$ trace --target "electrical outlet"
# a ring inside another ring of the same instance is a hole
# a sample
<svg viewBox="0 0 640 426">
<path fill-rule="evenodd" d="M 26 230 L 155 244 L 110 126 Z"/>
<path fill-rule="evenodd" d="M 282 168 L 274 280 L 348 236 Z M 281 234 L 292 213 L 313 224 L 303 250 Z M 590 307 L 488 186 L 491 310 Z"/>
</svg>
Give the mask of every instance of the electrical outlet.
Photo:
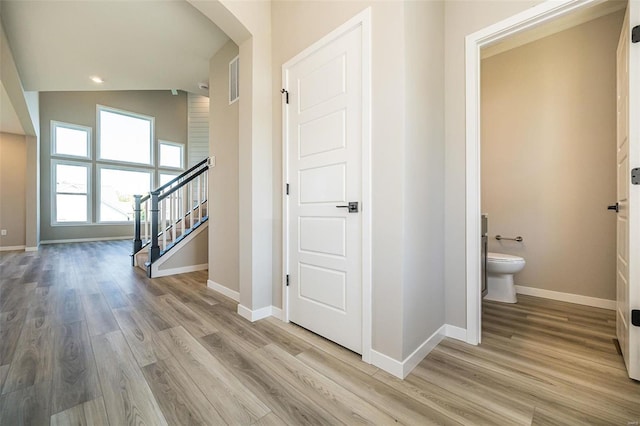
<svg viewBox="0 0 640 426">
<path fill-rule="evenodd" d="M 0 234 L 1 236 L 5 236 L 7 235 L 7 231 L 6 229 L 2 229 L 1 231 L 0 229 Z"/>
</svg>

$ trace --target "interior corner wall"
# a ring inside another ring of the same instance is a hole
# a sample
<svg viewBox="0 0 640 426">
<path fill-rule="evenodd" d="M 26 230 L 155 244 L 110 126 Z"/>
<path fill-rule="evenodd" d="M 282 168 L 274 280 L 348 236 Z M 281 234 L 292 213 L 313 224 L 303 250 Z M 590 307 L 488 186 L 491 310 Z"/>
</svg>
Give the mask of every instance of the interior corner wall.
<svg viewBox="0 0 640 426">
<path fill-rule="evenodd" d="M 281 307 L 282 279 L 282 171 L 282 98 L 276 95 L 282 87 L 282 65 L 299 53 L 366 8 L 371 6 L 372 26 L 372 206 L 362 206 L 372 209 L 372 269 L 373 328 L 372 349 L 396 360 L 402 360 L 403 348 L 402 280 L 404 241 L 402 221 L 404 205 L 404 143 L 405 135 L 404 116 L 405 102 L 396 87 L 404 87 L 404 6 L 403 2 L 358 1 L 346 2 L 307 1 L 302 2 L 276 1 L 272 3 L 272 37 L 273 149 L 273 298 L 275 306 Z"/>
<path fill-rule="evenodd" d="M 97 135 L 96 123 L 97 117 L 96 104 L 102 105 L 155 117 L 155 129 L 154 133 L 155 143 L 154 154 L 157 162 L 157 140 L 161 139 L 185 144 L 185 153 L 187 149 L 187 116 L 186 93 L 180 91 L 177 96 L 173 96 L 170 91 L 105 91 L 83 92 L 40 92 L 40 157 L 41 161 L 40 176 L 40 206 L 41 241 L 50 241 L 128 237 L 133 237 L 133 224 L 97 224 L 97 208 L 99 203 L 96 198 L 97 191 L 96 166 L 95 155 L 92 161 L 92 206 L 93 224 L 74 226 L 69 225 L 51 226 L 51 153 L 50 124 L 53 120 L 86 126 L 93 129 L 91 140 L 91 152 L 96 153 Z"/>
<path fill-rule="evenodd" d="M 445 1 L 445 139 L 446 143 L 445 156 L 445 274 L 446 302 L 446 323 L 466 329 L 466 260 L 465 234 L 466 222 L 465 207 L 466 203 L 465 182 L 466 175 L 465 102 L 465 37 L 479 30 L 523 11 L 541 2 L 541 0 L 503 1 L 461 1 Z"/>
<path fill-rule="evenodd" d="M 239 54 L 238 46 L 232 41 L 228 41 L 211 59 L 209 80 L 210 86 L 210 146 L 209 151 L 215 158 L 215 167 L 211 168 L 209 174 L 209 216 L 209 279 L 214 282 L 237 292 L 239 291 L 239 147 L 239 101 L 229 105 L 229 62 Z"/>
<path fill-rule="evenodd" d="M 406 50 L 405 74 L 406 132 L 404 170 L 404 240 L 403 315 L 403 359 L 405 359 L 445 323 L 444 292 L 444 193 L 444 2 L 432 1 L 428 2 L 405 2 L 405 32 Z"/>
<path fill-rule="evenodd" d="M 0 133 L 0 228 L 7 231 L 7 236 L 0 236 L 0 249 L 10 247 L 24 248 L 26 241 L 25 237 L 26 233 L 25 210 L 26 206 L 25 195 L 27 157 L 26 136 L 6 133 Z"/>
<path fill-rule="evenodd" d="M 515 277 L 518 285 L 609 300 L 616 299 L 615 260 L 616 216 L 604 208 L 616 200 L 616 49 L 624 14 L 620 11 L 483 60 L 481 77 L 482 139 L 482 210 L 489 215 L 489 250 L 525 257 L 526 267 Z M 494 240 L 495 234 L 524 236 L 524 243 Z"/>
</svg>

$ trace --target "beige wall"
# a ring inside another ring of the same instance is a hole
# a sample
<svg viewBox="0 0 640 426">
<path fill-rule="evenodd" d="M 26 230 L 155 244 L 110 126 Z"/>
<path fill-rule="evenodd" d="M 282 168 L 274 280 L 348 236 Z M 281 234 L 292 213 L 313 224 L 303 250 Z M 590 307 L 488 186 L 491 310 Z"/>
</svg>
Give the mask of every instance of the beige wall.
<svg viewBox="0 0 640 426">
<path fill-rule="evenodd" d="M 7 236 L 0 236 L 0 247 L 20 247 L 25 245 L 26 228 L 25 223 L 25 210 L 26 154 L 26 136 L 6 133 L 0 133 L 0 229 L 7 230 Z"/>
<path fill-rule="evenodd" d="M 445 271 L 446 293 L 446 323 L 466 329 L 466 325 L 465 212 L 466 197 L 465 185 L 465 36 L 523 11 L 541 2 L 541 0 L 503 1 L 484 1 L 480 0 L 466 1 L 445 1 L 445 59 L 444 63 L 445 79 L 445 138 L 446 142 L 445 161 Z"/>
<path fill-rule="evenodd" d="M 186 268 L 190 266 L 197 266 L 207 264 L 208 260 L 208 232 L 205 230 L 197 235 L 191 240 L 187 242 L 183 241 L 169 251 L 170 257 L 158 267 L 158 270 L 162 271 L 171 269 Z"/>
<path fill-rule="evenodd" d="M 209 171 L 210 187 L 209 257 L 209 279 L 234 291 L 239 291 L 239 204 L 238 197 L 239 165 L 238 161 L 239 137 L 238 120 L 239 102 L 228 105 L 229 62 L 240 53 L 238 47 L 233 41 L 229 41 L 212 58 L 210 66 L 210 108 L 212 120 L 210 122 L 210 151 L 216 160 L 216 165 Z"/>
<path fill-rule="evenodd" d="M 308 1 L 302 2 L 276 1 L 272 3 L 273 77 L 272 93 L 277 94 L 282 87 L 282 64 L 366 8 L 371 6 L 372 26 L 372 205 L 373 233 L 372 237 L 373 349 L 401 361 L 444 323 L 443 232 L 443 167 L 444 151 L 442 103 L 443 21 L 444 5 L 440 2 L 402 2 L 388 1 L 338 2 Z M 273 96 L 273 161 L 274 167 L 273 190 L 273 304 L 281 307 L 282 259 L 282 100 L 280 96 Z"/>
<path fill-rule="evenodd" d="M 96 153 L 96 104 L 107 106 L 155 117 L 155 140 L 161 139 L 185 144 L 185 152 L 187 152 L 187 128 L 186 95 L 183 91 L 174 96 L 168 91 L 111 91 L 89 92 L 44 92 L 40 93 L 41 162 L 41 241 L 73 239 L 133 236 L 133 225 L 102 225 L 94 224 L 86 226 L 51 226 L 51 168 L 50 121 L 54 120 L 86 126 L 93 128 L 92 141 L 92 152 Z M 96 165 L 94 160 L 92 182 L 93 194 L 96 194 Z M 97 206 L 96 197 L 93 197 L 93 222 L 97 220 Z M 157 158 L 157 147 L 155 153 Z"/>
<path fill-rule="evenodd" d="M 615 300 L 615 214 L 607 211 L 606 206 L 616 200 L 616 48 L 624 12 L 620 11 L 487 59 L 482 62 L 482 210 L 489 214 L 489 250 L 523 256 L 528 264 L 516 277 L 516 283 L 520 285 L 611 300 Z M 525 243 L 499 242 L 492 238 L 497 234 L 510 236 L 522 235 Z"/>
</svg>

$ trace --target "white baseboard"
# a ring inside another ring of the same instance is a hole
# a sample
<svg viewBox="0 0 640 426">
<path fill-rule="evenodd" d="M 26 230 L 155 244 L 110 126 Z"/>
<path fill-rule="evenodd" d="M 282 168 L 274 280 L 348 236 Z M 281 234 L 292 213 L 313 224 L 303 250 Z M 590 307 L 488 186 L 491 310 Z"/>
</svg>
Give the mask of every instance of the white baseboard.
<svg viewBox="0 0 640 426">
<path fill-rule="evenodd" d="M 0 251 L 13 251 L 24 250 L 25 248 L 24 244 L 20 246 L 0 246 Z"/>
<path fill-rule="evenodd" d="M 133 240 L 133 236 L 121 236 L 119 237 L 110 237 L 88 238 L 72 239 L 50 240 L 44 240 L 39 243 L 42 244 L 52 244 L 69 243 L 88 242 L 105 241 L 122 240 L 126 240 L 128 239 Z"/>
<path fill-rule="evenodd" d="M 251 322 L 254 322 L 264 318 L 270 317 L 272 314 L 272 306 L 269 306 L 255 310 L 251 310 L 248 308 L 238 303 L 237 313 L 241 316 Z"/>
<path fill-rule="evenodd" d="M 232 299 L 237 302 L 239 302 L 239 292 L 235 291 L 224 286 L 211 280 L 207 280 L 207 287 L 222 294 L 223 295 Z"/>
<path fill-rule="evenodd" d="M 208 263 L 206 264 L 200 264 L 174 268 L 162 269 L 152 270 L 152 276 L 154 278 L 173 275 L 194 272 L 202 270 L 206 270 L 208 267 Z"/>
<path fill-rule="evenodd" d="M 33 247 L 26 247 L 24 248 L 25 252 L 35 252 L 39 250 L 39 247 L 37 246 Z"/>
<path fill-rule="evenodd" d="M 465 342 L 466 342 L 467 338 L 467 334 L 466 329 L 448 324 L 446 324 L 445 327 L 445 335 L 448 337 L 459 340 Z"/>
<path fill-rule="evenodd" d="M 566 302 L 589 306 L 612 310 L 616 310 L 616 301 L 612 300 L 597 298 L 569 293 L 565 293 L 537 288 L 515 285 L 516 293 Z"/>
<path fill-rule="evenodd" d="M 371 363 L 385 371 L 401 379 L 405 378 L 437 345 L 445 337 L 446 325 L 443 325 L 421 344 L 415 351 L 402 361 L 398 361 L 386 355 L 371 349 Z"/>
<path fill-rule="evenodd" d="M 284 317 L 282 309 L 281 309 L 274 306 L 271 307 L 272 311 L 271 316 L 276 318 L 282 321 L 284 320 Z"/>
</svg>

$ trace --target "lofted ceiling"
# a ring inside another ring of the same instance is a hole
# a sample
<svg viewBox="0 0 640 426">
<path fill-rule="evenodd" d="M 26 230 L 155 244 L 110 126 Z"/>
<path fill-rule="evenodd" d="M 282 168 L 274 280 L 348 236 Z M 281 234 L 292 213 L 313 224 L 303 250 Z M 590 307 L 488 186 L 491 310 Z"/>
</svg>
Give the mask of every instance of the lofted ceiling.
<svg viewBox="0 0 640 426">
<path fill-rule="evenodd" d="M 220 29 L 185 0 L 127 0 L 62 1 L 58 0 L 0 0 L 0 15 L 25 91 L 153 90 L 179 89 L 208 96 L 208 91 L 198 88 L 199 83 L 208 81 L 210 59 L 229 39 Z M 105 82 L 99 85 L 90 80 L 90 76 L 101 76 Z"/>
</svg>

